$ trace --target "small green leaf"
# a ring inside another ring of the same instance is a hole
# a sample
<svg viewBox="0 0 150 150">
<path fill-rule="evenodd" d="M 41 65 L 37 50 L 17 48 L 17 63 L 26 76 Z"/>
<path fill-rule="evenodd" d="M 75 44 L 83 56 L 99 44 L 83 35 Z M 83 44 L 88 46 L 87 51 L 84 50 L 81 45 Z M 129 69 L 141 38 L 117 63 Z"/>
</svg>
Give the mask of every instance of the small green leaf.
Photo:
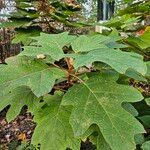
<svg viewBox="0 0 150 150">
<path fill-rule="evenodd" d="M 146 115 L 144 116 L 138 117 L 142 122 L 145 127 L 150 128 L 150 115 Z"/>
<path fill-rule="evenodd" d="M 24 45 L 28 45 L 34 40 L 30 38 L 34 36 L 39 36 L 40 32 L 41 32 L 39 28 L 33 27 L 32 28 L 22 29 L 18 29 L 16 35 L 15 34 L 13 41 L 12 39 L 12 43 L 22 43 Z"/>
<path fill-rule="evenodd" d="M 150 106 L 150 97 L 148 98 L 145 99 L 145 100 L 148 106 Z"/>
<path fill-rule="evenodd" d="M 136 145 L 142 145 L 145 141 L 145 139 L 144 134 L 136 134 L 135 137 L 135 141 Z"/>
<path fill-rule="evenodd" d="M 143 49 L 150 48 L 150 44 L 149 40 L 150 34 L 150 27 L 147 27 L 145 30 L 144 34 L 143 34 L 138 38 L 140 38 L 140 42 L 137 42 L 138 45 Z"/>
<path fill-rule="evenodd" d="M 138 112 L 134 107 L 132 104 L 125 102 L 126 103 L 122 103 L 122 107 L 131 114 L 136 117 L 138 116 Z"/>
<path fill-rule="evenodd" d="M 130 43 L 130 44 L 143 50 L 144 50 L 144 51 L 149 53 L 150 51 L 149 47 L 150 48 L 149 36 L 150 38 L 150 27 L 147 27 L 145 30 L 145 31 L 141 36 L 135 37 L 132 36 L 127 39 L 128 43 Z"/>
<path fill-rule="evenodd" d="M 143 149 L 141 150 L 150 150 L 150 141 L 145 141 L 147 142 L 143 143 L 141 148 Z"/>
<path fill-rule="evenodd" d="M 148 61 L 147 63 L 146 61 L 147 69 L 146 77 L 150 78 L 150 61 Z"/>
<path fill-rule="evenodd" d="M 24 20 L 26 21 L 18 20 L 16 21 L 8 22 L 4 22 L 0 23 L 0 28 L 7 28 L 20 27 L 26 24 L 28 24 L 28 21 Z"/>
<path fill-rule="evenodd" d="M 146 78 L 139 73 L 135 71 L 132 69 L 128 69 L 125 74 L 127 77 L 134 79 L 138 81 L 140 81 L 147 82 Z"/>
</svg>

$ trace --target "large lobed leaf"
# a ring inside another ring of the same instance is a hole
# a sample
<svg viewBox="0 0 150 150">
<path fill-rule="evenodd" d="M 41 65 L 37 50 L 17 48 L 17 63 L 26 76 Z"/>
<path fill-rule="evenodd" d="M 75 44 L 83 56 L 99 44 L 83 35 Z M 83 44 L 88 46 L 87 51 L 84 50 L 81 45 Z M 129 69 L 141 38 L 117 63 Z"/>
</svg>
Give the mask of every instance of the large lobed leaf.
<svg viewBox="0 0 150 150">
<path fill-rule="evenodd" d="M 99 34 L 91 36 L 87 36 L 83 35 L 78 37 L 70 35 L 66 32 L 59 34 L 53 34 L 51 35 L 43 33 L 38 37 L 32 38 L 37 41 L 34 45 L 24 47 L 24 50 L 20 55 L 32 56 L 35 57 L 40 54 L 48 55 L 54 60 L 59 60 L 62 58 L 67 57 L 71 57 L 75 58 L 75 61 L 74 66 L 76 70 L 79 67 L 86 66 L 96 61 L 102 62 L 107 64 L 120 73 L 123 74 L 129 69 L 132 69 L 145 76 L 147 68 L 146 65 L 143 61 L 143 57 L 142 56 L 135 53 L 129 52 L 124 52 L 118 49 L 114 49 L 114 48 L 119 46 L 120 47 L 115 41 L 120 40 L 121 38 L 113 32 L 110 36 L 104 36 Z M 63 50 L 64 49 L 62 48 L 67 45 L 71 45 L 75 53 L 71 54 L 64 54 Z M 111 46 L 112 48 L 109 47 Z"/>
<path fill-rule="evenodd" d="M 20 112 L 23 106 L 28 106 L 28 111 L 30 111 L 32 113 L 36 111 L 39 106 L 40 105 L 39 100 L 32 92 L 28 87 L 22 86 L 24 87 L 19 87 L 13 90 L 12 91 L 11 93 L 4 95 L 0 97 L 0 110 L 1 110 L 7 106 L 10 105 L 10 107 L 6 115 L 7 120 L 8 122 L 12 120 L 18 115 L 19 115 Z"/>
<path fill-rule="evenodd" d="M 42 62 L 42 61 L 31 58 L 25 57 L 12 57 L 7 60 L 8 65 L 1 65 L 0 68 L 0 87 L 2 90 L 1 92 L 0 90 L 0 94 L 3 92 L 7 92 L 20 86 L 25 86 L 29 87 L 34 94 L 38 97 L 42 96 L 47 93 L 50 92 L 53 87 L 54 83 L 55 85 L 55 80 L 65 76 L 65 73 L 61 70 L 57 68 L 51 67 L 50 67 Z"/>
<path fill-rule="evenodd" d="M 72 113 L 70 118 L 70 122 L 72 126 L 75 136 L 82 136 L 91 125 L 97 124 L 104 138 L 112 150 L 135 150 L 134 135 L 136 134 L 144 132 L 142 125 L 130 114 L 124 110 L 120 105 L 124 102 L 137 102 L 143 98 L 141 94 L 135 89 L 131 87 L 117 84 L 113 78 L 104 76 L 97 76 L 93 77 L 84 83 L 84 81 L 82 84 L 73 86 L 65 95 L 63 98 L 62 105 L 72 105 L 73 107 Z"/>
<path fill-rule="evenodd" d="M 76 58 L 75 59 L 75 63 L 74 64 L 75 68 L 81 67 L 83 66 L 87 66 L 92 63 L 95 62 L 102 62 L 109 65 L 118 72 L 122 74 L 125 74 L 128 69 L 132 69 L 144 75 L 146 74 L 147 69 L 146 65 L 143 61 L 143 57 L 137 54 L 129 52 L 121 52 L 123 51 L 107 48 L 101 48 L 103 49 L 98 49 L 90 52 L 86 54 L 81 54 L 77 55 L 73 54 L 69 56 Z"/>
<path fill-rule="evenodd" d="M 77 37 L 76 36 L 72 36 L 72 35 L 69 36 L 67 32 L 63 32 L 65 33 L 57 34 L 49 34 L 41 33 L 40 36 L 32 38 L 33 39 L 37 41 L 37 42 L 34 44 L 38 46 L 26 46 L 25 45 L 24 50 L 20 55 L 32 56 L 36 56 L 35 57 L 40 54 L 49 55 L 55 60 L 57 60 L 61 59 L 64 55 L 62 48 L 67 45 L 73 40 Z"/>
</svg>

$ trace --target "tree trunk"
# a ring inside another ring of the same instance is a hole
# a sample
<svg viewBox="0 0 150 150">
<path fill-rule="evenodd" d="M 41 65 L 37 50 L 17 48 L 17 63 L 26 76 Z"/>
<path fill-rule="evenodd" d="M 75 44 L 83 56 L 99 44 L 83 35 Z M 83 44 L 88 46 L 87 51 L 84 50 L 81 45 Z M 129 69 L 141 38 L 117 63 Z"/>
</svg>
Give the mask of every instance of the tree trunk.
<svg viewBox="0 0 150 150">
<path fill-rule="evenodd" d="M 108 9 L 109 13 L 109 18 L 113 16 L 114 12 L 115 8 L 114 10 L 115 6 L 115 1 L 111 1 L 113 2 L 109 2 L 109 11 Z"/>
<path fill-rule="evenodd" d="M 97 8 L 97 21 L 103 20 L 103 4 L 102 0 L 98 0 L 97 3 L 98 3 Z"/>
</svg>

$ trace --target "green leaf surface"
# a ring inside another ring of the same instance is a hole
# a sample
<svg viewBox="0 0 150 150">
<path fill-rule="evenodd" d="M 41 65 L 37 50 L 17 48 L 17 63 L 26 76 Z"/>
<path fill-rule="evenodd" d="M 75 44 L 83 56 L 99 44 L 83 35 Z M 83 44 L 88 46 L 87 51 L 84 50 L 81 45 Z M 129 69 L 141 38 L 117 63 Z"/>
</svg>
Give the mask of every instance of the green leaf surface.
<svg viewBox="0 0 150 150">
<path fill-rule="evenodd" d="M 127 77 L 134 79 L 138 81 L 140 81 L 147 82 L 146 78 L 144 76 L 137 72 L 132 69 L 128 69 L 125 74 Z"/>
<path fill-rule="evenodd" d="M 145 99 L 145 100 L 148 106 L 150 106 L 150 97 L 148 98 Z"/>
<path fill-rule="evenodd" d="M 125 46 L 125 45 L 117 43 L 116 41 L 121 40 L 121 37 L 117 35 L 118 34 L 114 31 L 108 36 L 106 36 L 99 34 L 94 35 L 90 36 L 82 35 L 75 39 L 71 44 L 72 48 L 73 48 L 74 52 L 87 52 L 100 48 L 108 48 L 106 47 L 113 48 L 124 48 Z"/>
<path fill-rule="evenodd" d="M 146 77 L 149 77 L 150 79 L 150 61 L 146 62 L 147 66 L 147 70 Z"/>
<path fill-rule="evenodd" d="M 136 44 L 140 44 L 138 45 L 142 48 L 146 48 L 145 49 L 150 47 L 150 27 L 147 27 L 145 30 L 144 34 L 143 34 L 140 36 L 141 42 L 139 43 Z"/>
<path fill-rule="evenodd" d="M 135 143 L 138 145 L 142 145 L 145 141 L 145 139 L 144 134 L 136 134 L 135 137 Z"/>
<path fill-rule="evenodd" d="M 24 20 L 25 21 L 19 20 L 18 21 L 8 22 L 4 22 L 0 23 L 0 28 L 9 28 L 20 27 L 24 25 L 27 25 L 28 23 L 28 21 Z"/>
<path fill-rule="evenodd" d="M 146 65 L 143 61 L 143 57 L 142 56 L 135 53 L 127 52 L 123 52 L 119 50 L 109 49 L 111 48 L 107 48 L 103 49 L 98 49 L 90 52 L 86 54 L 74 55 L 72 54 L 71 56 L 75 58 L 75 62 L 74 64 L 75 68 L 81 67 L 83 66 L 87 66 L 92 63 L 95 62 L 101 62 L 105 63 L 109 65 L 118 72 L 122 74 L 125 74 L 127 69 L 132 69 L 142 74 L 142 75 L 146 74 L 147 69 Z"/>
<path fill-rule="evenodd" d="M 127 78 L 127 79 L 131 78 L 137 80 L 138 81 L 142 81 L 147 82 L 147 79 L 139 73 L 133 70 L 133 69 L 130 69 L 126 70 L 126 72 L 124 76 L 123 74 L 123 78 Z M 102 71 L 103 70 L 109 70 L 116 71 L 112 69 L 109 65 L 99 62 L 96 62 L 93 64 L 95 69 L 98 70 Z"/>
<path fill-rule="evenodd" d="M 19 55 L 23 55 L 35 57 L 40 54 L 49 55 L 52 59 L 57 60 L 58 60 L 65 57 L 74 57 L 75 59 L 74 67 L 77 69 L 79 67 L 86 66 L 94 62 L 98 61 L 107 64 L 117 71 L 122 74 L 125 74 L 126 70 L 131 69 L 132 69 L 139 73 L 143 75 L 145 75 L 147 70 L 146 65 L 143 61 L 143 57 L 142 56 L 135 53 L 127 52 L 123 52 L 118 49 L 117 50 L 112 48 L 107 47 L 107 44 L 112 41 L 114 41 L 111 39 L 119 40 L 120 38 L 116 38 L 112 35 L 111 34 L 111 38 L 108 36 L 104 36 L 99 34 L 97 35 L 91 36 L 87 36 L 83 35 L 78 37 L 70 35 L 66 32 L 59 34 L 47 34 L 43 33 L 38 37 L 32 38 L 38 42 L 32 44 L 32 46 L 28 46 L 24 47 L 24 51 Z M 63 50 L 61 49 L 66 45 L 70 46 L 70 43 L 75 52 L 87 52 L 89 53 L 73 54 L 64 54 Z"/>
<path fill-rule="evenodd" d="M 28 86 L 37 97 L 43 96 L 45 94 L 50 92 L 52 88 L 55 83 L 55 80 L 65 76 L 65 73 L 61 70 L 57 68 L 51 67 L 50 67 L 42 62 L 42 61 L 31 58 L 25 57 L 14 57 L 7 59 L 7 61 L 6 61 L 8 65 L 1 65 L 0 68 L 0 88 L 3 89 L 0 93 L 6 91 L 10 91 L 15 88 L 21 86 Z"/>
<path fill-rule="evenodd" d="M 82 35 L 77 38 L 71 43 L 72 47 L 75 52 L 86 52 L 94 50 L 100 48 L 104 48 L 108 47 L 103 43 L 105 42 L 110 39 L 108 38 L 110 37 L 104 36 L 99 34 L 99 35 L 90 36 Z"/>
<path fill-rule="evenodd" d="M 146 115 L 144 116 L 138 117 L 142 122 L 145 127 L 150 128 L 150 115 Z"/>
<path fill-rule="evenodd" d="M 102 134 L 103 133 L 98 132 L 98 135 L 96 136 L 91 135 L 89 138 L 96 146 L 96 150 L 111 150 L 110 146 L 109 145 L 105 140 Z"/>
<path fill-rule="evenodd" d="M 34 36 L 39 36 L 40 32 L 41 32 L 39 28 L 34 27 L 34 29 L 32 28 L 23 29 L 17 30 L 17 34 L 15 35 L 13 41 L 12 39 L 12 43 L 22 43 L 24 45 L 28 45 L 34 40 L 30 38 Z"/>
<path fill-rule="evenodd" d="M 60 106 L 60 103 L 62 98 L 62 94 L 55 94 L 54 96 L 50 95 L 45 96 L 44 99 L 47 103 L 47 105 L 42 107 L 40 111 L 35 114 L 34 120 L 37 122 L 37 126 L 35 130 L 33 135 L 32 142 L 35 146 L 36 145 L 39 143 L 41 144 L 41 150 L 65 150 L 68 148 L 72 149 L 73 150 L 79 150 L 80 148 L 80 140 L 74 138 L 73 132 L 70 124 L 69 123 L 69 118 L 71 111 L 70 107 L 64 106 Z"/>
<path fill-rule="evenodd" d="M 49 55 L 55 60 L 58 60 L 64 56 L 64 54 L 62 48 L 67 45 L 73 40 L 77 37 L 75 36 L 71 36 L 71 35 L 69 36 L 67 32 L 63 32 L 65 33 L 55 34 L 49 34 L 41 33 L 41 35 L 37 37 L 31 38 L 37 41 L 36 44 L 38 46 L 28 46 L 24 47 L 24 51 L 19 55 L 34 56 L 35 56 L 35 57 L 40 54 Z"/>
<path fill-rule="evenodd" d="M 112 150 L 135 150 L 134 135 L 136 134 L 144 132 L 142 125 L 131 115 L 127 112 L 121 107 L 122 102 L 136 102 L 142 100 L 142 95 L 137 90 L 132 87 L 117 84 L 115 80 L 107 80 L 106 78 L 99 76 L 95 76 L 90 79 L 86 82 L 82 84 L 73 86 L 65 95 L 63 98 L 62 105 L 73 105 L 73 110 L 70 118 L 70 122 L 72 126 L 75 136 L 82 136 L 91 125 L 97 124 L 104 138 L 109 145 Z"/>
<path fill-rule="evenodd" d="M 122 103 L 122 107 L 131 114 L 136 117 L 138 116 L 138 112 L 134 107 L 132 104 L 125 102 L 126 103 Z"/>
<path fill-rule="evenodd" d="M 150 42 L 149 42 L 150 40 L 149 36 L 150 38 L 150 27 L 148 27 L 144 30 L 146 31 L 141 35 L 137 37 L 132 36 L 127 39 L 128 42 L 132 45 L 136 47 L 138 47 L 144 51 L 149 53 L 150 51 L 149 47 L 150 49 Z"/>
<path fill-rule="evenodd" d="M 13 90 L 12 91 L 11 93 L 7 93 L 7 94 L 0 97 L 0 110 L 4 109 L 5 107 L 9 105 L 11 106 L 8 111 L 6 115 L 7 121 L 9 122 L 14 119 L 17 115 L 19 115 L 20 112 L 23 106 L 28 106 L 28 110 L 32 113 L 38 108 L 39 102 L 38 98 L 36 97 L 28 87 L 22 86 L 24 87 L 19 87 Z"/>
<path fill-rule="evenodd" d="M 56 34 L 51 34 L 41 33 L 41 35 L 37 37 L 32 38 L 38 42 L 38 43 L 42 45 L 46 43 L 53 45 L 57 45 L 59 47 L 57 48 L 62 48 L 64 46 L 68 44 L 73 40 L 76 39 L 76 36 L 68 35 L 68 32 L 62 32 L 64 33 Z"/>
<path fill-rule="evenodd" d="M 147 142 L 143 143 L 141 148 L 143 149 L 141 150 L 150 150 L 150 141 L 145 141 Z"/>
<path fill-rule="evenodd" d="M 84 136 L 83 135 L 83 139 L 85 135 L 85 139 L 87 136 L 90 141 L 91 142 L 96 146 L 96 150 L 111 150 L 111 149 L 108 144 L 105 140 L 97 125 L 92 125 L 86 132 Z"/>
</svg>

